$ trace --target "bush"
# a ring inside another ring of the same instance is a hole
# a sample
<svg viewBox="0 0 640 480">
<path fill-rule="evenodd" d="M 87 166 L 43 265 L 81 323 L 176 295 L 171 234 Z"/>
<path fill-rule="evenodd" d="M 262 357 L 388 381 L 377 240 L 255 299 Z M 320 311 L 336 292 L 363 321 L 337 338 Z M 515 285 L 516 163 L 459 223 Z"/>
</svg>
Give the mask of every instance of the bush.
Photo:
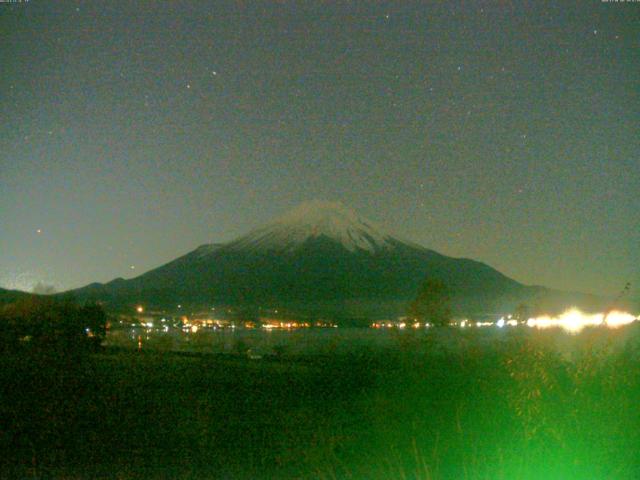
<svg viewBox="0 0 640 480">
<path fill-rule="evenodd" d="M 69 350 L 96 349 L 102 342 L 106 334 L 107 317 L 101 306 L 93 304 L 81 306 L 68 302 L 60 302 L 48 299 L 42 299 L 33 297 L 0 307 L 0 338 L 3 350 L 17 350 L 27 347 L 36 348 Z"/>
</svg>

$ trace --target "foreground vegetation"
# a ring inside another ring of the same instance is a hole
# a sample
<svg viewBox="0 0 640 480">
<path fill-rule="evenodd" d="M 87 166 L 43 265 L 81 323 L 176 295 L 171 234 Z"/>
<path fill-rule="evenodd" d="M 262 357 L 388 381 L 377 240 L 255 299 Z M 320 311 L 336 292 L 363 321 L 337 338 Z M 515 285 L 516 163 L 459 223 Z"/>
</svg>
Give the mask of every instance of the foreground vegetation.
<svg viewBox="0 0 640 480">
<path fill-rule="evenodd" d="M 66 355 L 78 355 L 87 351 L 98 349 L 106 336 L 107 315 L 101 306 L 96 304 L 77 305 L 72 299 L 55 300 L 50 298 L 26 295 L 11 303 L 0 303 L 0 353 L 29 351 L 38 352 L 54 351 Z"/>
<path fill-rule="evenodd" d="M 453 333 L 458 348 L 441 350 L 431 335 L 400 335 L 397 348 L 355 346 L 350 354 L 299 356 L 280 355 L 252 361 L 244 356 L 108 349 L 100 353 L 67 351 L 62 347 L 31 347 L 5 352 L 0 377 L 0 470 L 3 478 L 164 478 L 487 479 L 631 479 L 640 477 L 640 409 L 636 408 L 640 392 L 640 348 L 636 325 L 617 331 L 594 329 L 582 332 L 578 348 L 568 357 L 551 344 L 552 331 L 496 343 L 492 348 L 480 348 L 471 335 Z"/>
</svg>

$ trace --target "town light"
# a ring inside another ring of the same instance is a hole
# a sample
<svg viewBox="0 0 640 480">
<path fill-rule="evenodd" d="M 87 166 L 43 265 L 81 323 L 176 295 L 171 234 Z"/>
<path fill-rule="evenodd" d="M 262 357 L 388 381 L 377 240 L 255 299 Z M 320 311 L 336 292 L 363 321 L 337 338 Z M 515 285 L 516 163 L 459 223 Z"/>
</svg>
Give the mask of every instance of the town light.
<svg viewBox="0 0 640 480">
<path fill-rule="evenodd" d="M 636 317 L 626 312 L 616 311 L 611 311 L 606 314 L 603 313 L 589 314 L 584 313 L 579 310 L 574 308 L 566 311 L 559 316 L 553 317 L 547 315 L 534 318 L 530 318 L 527 322 L 527 326 L 541 329 L 557 327 L 561 328 L 571 333 L 577 333 L 587 326 L 605 326 L 611 328 L 615 328 L 632 323 L 636 320 Z"/>
</svg>

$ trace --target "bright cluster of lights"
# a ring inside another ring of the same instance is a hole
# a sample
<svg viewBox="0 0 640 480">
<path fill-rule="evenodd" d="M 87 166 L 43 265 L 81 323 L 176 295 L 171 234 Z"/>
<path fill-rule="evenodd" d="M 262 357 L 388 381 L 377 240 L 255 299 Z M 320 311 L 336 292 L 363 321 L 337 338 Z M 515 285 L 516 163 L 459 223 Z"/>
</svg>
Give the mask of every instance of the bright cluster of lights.
<svg viewBox="0 0 640 480">
<path fill-rule="evenodd" d="M 541 329 L 559 327 L 567 331 L 574 333 L 580 332 L 584 328 L 590 326 L 606 326 L 611 328 L 615 328 L 629 324 L 635 321 L 636 317 L 626 312 L 616 311 L 611 311 L 607 314 L 603 313 L 589 314 L 584 313 L 577 309 L 571 309 L 556 317 L 546 316 L 531 318 L 527 321 L 527 326 Z"/>
<path fill-rule="evenodd" d="M 262 322 L 262 328 L 269 331 L 275 329 L 283 329 L 288 330 L 302 328 L 308 328 L 312 325 L 308 322 L 286 321 L 275 320 L 273 319 L 263 319 Z"/>
<path fill-rule="evenodd" d="M 606 313 L 586 314 L 575 308 L 572 308 L 557 316 L 551 316 L 547 315 L 531 318 L 525 322 L 517 320 L 511 314 L 496 321 L 472 321 L 465 319 L 453 322 L 450 325 L 462 328 L 473 327 L 515 327 L 525 325 L 529 327 L 542 329 L 551 328 L 561 328 L 571 333 L 578 333 L 584 328 L 590 326 L 605 326 L 609 328 L 617 328 L 631 323 L 639 319 L 630 313 L 613 310 Z M 370 328 L 379 329 L 394 328 L 403 329 L 409 327 L 417 328 L 432 326 L 428 323 L 422 324 L 418 322 L 408 323 L 402 320 L 396 321 L 383 321 L 372 323 Z"/>
<path fill-rule="evenodd" d="M 370 325 L 370 327 L 376 329 L 393 328 L 404 329 L 410 327 L 416 329 L 423 328 L 421 327 L 427 328 L 431 326 L 428 322 L 422 323 L 415 321 L 408 323 L 404 321 L 381 321 L 379 322 L 375 322 Z"/>
<path fill-rule="evenodd" d="M 482 322 L 478 321 L 475 323 L 476 327 L 489 327 L 494 325 L 494 323 L 492 322 Z"/>
<path fill-rule="evenodd" d="M 500 328 L 504 327 L 505 325 L 510 326 L 517 326 L 519 322 L 510 316 L 506 319 L 503 317 L 499 319 L 496 323 L 496 325 Z"/>
</svg>

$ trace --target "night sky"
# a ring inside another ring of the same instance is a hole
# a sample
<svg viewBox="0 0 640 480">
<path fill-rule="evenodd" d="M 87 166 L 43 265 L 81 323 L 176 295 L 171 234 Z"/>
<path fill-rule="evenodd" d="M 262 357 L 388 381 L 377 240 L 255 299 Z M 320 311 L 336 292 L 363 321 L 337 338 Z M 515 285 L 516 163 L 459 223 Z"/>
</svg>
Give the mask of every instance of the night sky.
<svg viewBox="0 0 640 480">
<path fill-rule="evenodd" d="M 570 2 L 276 2 L 132 1 L 80 2 L 31 0 L 25 3 L 0 3 L 0 287 L 30 290 L 39 283 L 61 290 L 99 281 L 138 275 L 206 243 L 227 241 L 309 199 L 340 201 L 399 235 L 440 252 L 480 260 L 521 282 L 612 295 L 630 281 L 638 288 L 640 274 L 640 3 Z"/>
</svg>

